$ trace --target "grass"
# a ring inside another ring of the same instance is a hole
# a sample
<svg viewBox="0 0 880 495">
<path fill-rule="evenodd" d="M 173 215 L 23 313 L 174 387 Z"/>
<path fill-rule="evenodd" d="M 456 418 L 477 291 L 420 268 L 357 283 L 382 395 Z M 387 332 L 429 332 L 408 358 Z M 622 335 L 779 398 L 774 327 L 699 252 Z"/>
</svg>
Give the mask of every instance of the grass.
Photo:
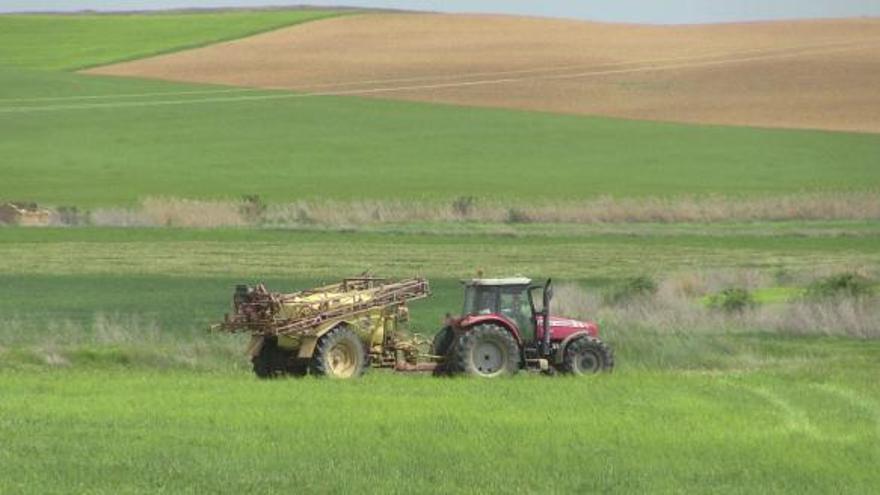
<svg viewBox="0 0 880 495">
<path fill-rule="evenodd" d="M 236 198 L 243 194 L 257 194 L 274 203 L 306 198 L 368 199 L 451 199 L 464 194 L 491 199 L 589 198 L 602 195 L 753 194 L 795 193 L 804 190 L 872 190 L 880 185 L 875 159 L 880 152 L 880 136 L 867 135 L 694 126 L 481 109 L 336 97 L 241 100 L 228 96 L 212 102 L 162 106 L 109 107 L 42 111 L 3 111 L 24 106 L 6 103 L 0 110 L 0 132 L 9 137 L 0 143 L 0 154 L 17 157 L 8 167 L 0 196 L 31 199 L 50 204 L 88 206 L 133 204 L 145 196 Z M 34 74 L 23 79 L 6 73 L 3 82 L 13 95 L 23 83 L 34 84 Z M 167 97 L 150 97 L 125 103 L 172 101 Z M 140 81 L 117 92 L 139 92 Z M 175 101 L 194 100 L 205 96 L 176 96 Z"/>
<path fill-rule="evenodd" d="M 877 236 L 804 237 L 796 234 L 775 236 L 649 235 L 616 234 L 573 236 L 546 236 L 400 234 L 267 230 L 227 230 L 56 228 L 39 229 L 9 228 L 0 230 L 0 273 L 12 275 L 144 275 L 230 277 L 313 278 L 355 274 L 366 270 L 394 276 L 467 277 L 482 269 L 487 276 L 520 273 L 538 276 L 551 275 L 573 279 L 621 277 L 642 274 L 647 269 L 658 272 L 735 267 L 774 269 L 814 270 L 848 265 L 876 267 L 880 261 Z"/>
<path fill-rule="evenodd" d="M 0 489 L 4 492 L 188 492 L 194 490 L 221 493 L 299 491 L 329 493 L 526 493 L 545 492 L 670 493 L 693 492 L 732 493 L 870 493 L 880 481 L 875 466 L 880 459 L 878 418 L 877 349 L 850 350 L 847 360 L 833 360 L 817 366 L 738 374 L 631 372 L 590 380 L 550 379 L 531 376 L 493 382 L 375 374 L 357 382 L 340 383 L 312 380 L 260 382 L 244 374 L 131 371 L 113 374 L 102 371 L 7 372 L 0 381 L 0 461 Z"/>
<path fill-rule="evenodd" d="M 0 60 L 3 65 L 20 68 L 52 70 L 71 70 L 164 53 L 247 36 L 261 32 L 309 21 L 339 15 L 340 11 L 324 10 L 273 10 L 269 11 L 234 11 L 220 12 L 95 15 L 0 15 Z"/>
</svg>

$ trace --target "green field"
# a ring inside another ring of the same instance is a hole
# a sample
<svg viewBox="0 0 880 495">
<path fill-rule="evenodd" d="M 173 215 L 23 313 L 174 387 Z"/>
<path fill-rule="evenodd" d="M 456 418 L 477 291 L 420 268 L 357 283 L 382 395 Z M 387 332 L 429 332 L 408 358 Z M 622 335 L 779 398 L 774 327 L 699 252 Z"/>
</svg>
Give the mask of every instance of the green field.
<svg viewBox="0 0 880 495">
<path fill-rule="evenodd" d="M 12 157 L 0 194 L 51 203 L 84 206 L 130 204 L 146 196 L 236 198 L 244 194 L 258 194 L 275 203 L 305 198 L 363 199 L 369 198 L 442 199 L 466 195 L 505 200 L 576 199 L 601 195 L 762 194 L 808 190 L 869 190 L 880 186 L 876 157 L 880 155 L 880 136 L 832 133 L 704 127 L 369 100 L 335 97 L 253 100 L 248 96 L 158 96 L 100 102 L 104 106 L 66 109 L 62 103 L 30 102 L 26 106 L 53 110 L 29 111 L 19 103 L 0 106 L 0 132 L 11 138 L 0 141 L 0 154 Z M 136 93 L 145 89 L 142 82 L 112 81 L 119 93 Z M 30 74 L 22 81 L 16 73 L 2 82 L 7 87 L 32 86 L 37 76 Z M 173 104 L 152 107 L 157 100 Z"/>
<path fill-rule="evenodd" d="M 873 493 L 880 484 L 880 340 L 824 336 L 808 322 L 803 337 L 764 328 L 686 325 L 660 328 L 613 318 L 599 322 L 618 359 L 614 374 L 582 379 L 521 375 L 498 381 L 403 376 L 377 370 L 358 381 L 342 383 L 310 378 L 261 382 L 251 375 L 242 337 L 206 334 L 205 328 L 227 312 L 234 284 L 264 281 L 274 290 L 297 290 L 363 272 L 430 278 L 433 296 L 412 305 L 412 329 L 428 335 L 461 306 L 460 277 L 520 275 L 601 291 L 639 274 L 654 277 L 722 272 L 756 273 L 776 282 L 754 291 L 760 303 L 782 305 L 802 294 L 805 280 L 846 270 L 880 274 L 880 226 L 875 220 L 572 225 L 568 224 L 445 222 L 367 225 L 334 230 L 318 225 L 300 229 L 64 228 L 0 228 L 0 493 L 279 493 Z M 584 199 L 606 194 L 629 196 L 723 195 L 741 197 L 879 190 L 880 135 L 682 125 L 247 90 L 81 75 L 68 70 L 209 43 L 338 13 L 296 10 L 202 14 L 37 16 L 0 16 L 0 198 L 88 208 L 133 205 L 145 197 L 232 198 L 254 193 L 267 200 L 395 198 L 444 202 L 463 196 L 518 202 Z"/>
<path fill-rule="evenodd" d="M 234 91 L 222 88 L 28 70 L 20 67 L 58 67 L 43 59 L 42 53 L 55 53 L 57 36 L 73 36 L 87 47 L 97 39 L 114 48 L 107 60 L 139 55 L 132 47 L 143 45 L 122 35 L 129 32 L 102 17 L 2 17 L 0 23 L 4 45 L 13 49 L 23 61 L 0 56 L 0 135 L 0 156 L 7 156 L 0 196 L 59 205 L 130 205 L 147 196 L 234 198 L 253 193 L 275 202 L 309 198 L 361 199 L 365 198 L 446 199 L 464 195 L 507 200 L 576 199 L 608 194 L 620 196 L 696 194 L 757 195 L 806 191 L 875 190 L 880 186 L 876 157 L 880 155 L 880 137 L 874 135 L 682 125 L 336 97 L 302 97 L 293 93 Z M 305 14 L 268 12 L 240 18 L 214 14 L 223 36 L 275 25 Z M 148 16 L 153 29 L 176 29 L 188 16 Z M 64 67 L 75 67 L 95 62 L 84 47 L 81 52 L 63 54 Z M 67 23 L 87 25 L 89 37 L 66 31 Z M 57 35 L 35 36 L 32 30 L 15 26 L 34 24 Z M 211 38 L 193 31 L 187 43 L 203 43 Z"/>
<path fill-rule="evenodd" d="M 229 11 L 223 12 L 131 14 L 27 15 L 0 15 L 0 65 L 27 69 L 72 70 L 149 56 L 243 37 L 261 32 L 337 15 L 342 12 L 329 10 L 272 10 L 268 11 Z"/>
<path fill-rule="evenodd" d="M 835 347 L 848 358 L 770 371 L 727 374 L 631 372 L 590 380 L 552 379 L 528 377 L 491 382 L 377 375 L 350 384 L 308 380 L 257 383 L 245 374 L 189 374 L 133 371 L 6 373 L 0 383 L 0 461 L 0 491 L 46 493 L 69 491 L 96 493 L 177 492 L 464 493 L 872 493 L 880 480 L 875 466 L 880 459 L 880 429 L 877 346 L 855 348 Z"/>
<path fill-rule="evenodd" d="M 263 276 L 305 278 L 335 276 L 368 270 L 395 276 L 423 275 L 445 277 L 471 277 L 477 269 L 496 275 L 511 272 L 530 274 L 564 274 L 569 278 L 618 278 L 646 272 L 660 273 L 684 270 L 736 267 L 814 269 L 845 264 L 875 266 L 880 262 L 880 234 L 851 236 L 757 235 L 621 235 L 617 234 L 572 236 L 522 235 L 495 235 L 399 234 L 240 229 L 232 230 L 65 228 L 56 229 L 0 229 L 0 247 L 7 255 L 0 259 L 0 272 L 8 274 L 151 274 L 173 276 L 199 275 L 253 277 Z"/>
</svg>

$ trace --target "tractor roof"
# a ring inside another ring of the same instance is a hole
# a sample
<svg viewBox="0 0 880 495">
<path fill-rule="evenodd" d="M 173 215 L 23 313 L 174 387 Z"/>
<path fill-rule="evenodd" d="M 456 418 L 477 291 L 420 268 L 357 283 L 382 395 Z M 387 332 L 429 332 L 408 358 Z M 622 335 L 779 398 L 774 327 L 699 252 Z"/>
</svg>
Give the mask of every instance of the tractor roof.
<svg viewBox="0 0 880 495">
<path fill-rule="evenodd" d="M 531 279 L 524 277 L 510 277 L 506 278 L 478 278 L 462 280 L 463 283 L 468 286 L 513 286 L 530 285 L 532 281 Z"/>
</svg>

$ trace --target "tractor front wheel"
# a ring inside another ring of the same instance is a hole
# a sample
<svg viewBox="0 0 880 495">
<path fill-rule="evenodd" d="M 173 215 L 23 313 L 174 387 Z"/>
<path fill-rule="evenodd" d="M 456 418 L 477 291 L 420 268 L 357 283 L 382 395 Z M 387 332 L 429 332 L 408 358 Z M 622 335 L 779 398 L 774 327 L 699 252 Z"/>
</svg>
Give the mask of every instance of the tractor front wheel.
<svg viewBox="0 0 880 495">
<path fill-rule="evenodd" d="M 613 352 L 609 346 L 597 338 L 585 336 L 577 339 L 568 344 L 564 350 L 563 359 L 558 371 L 576 375 L 584 375 L 593 374 L 605 371 L 611 371 L 614 365 Z"/>
<path fill-rule="evenodd" d="M 497 325 L 486 324 L 477 326 L 461 335 L 453 352 L 454 356 L 455 371 L 473 376 L 489 378 L 514 374 L 519 370 L 521 361 L 519 346 L 509 331 Z"/>
<path fill-rule="evenodd" d="M 345 326 L 338 326 L 320 338 L 316 347 L 311 366 L 312 373 L 318 376 L 324 376 L 332 378 L 351 378 L 363 375 L 368 363 L 366 352 L 362 341 L 354 331 Z"/>
</svg>

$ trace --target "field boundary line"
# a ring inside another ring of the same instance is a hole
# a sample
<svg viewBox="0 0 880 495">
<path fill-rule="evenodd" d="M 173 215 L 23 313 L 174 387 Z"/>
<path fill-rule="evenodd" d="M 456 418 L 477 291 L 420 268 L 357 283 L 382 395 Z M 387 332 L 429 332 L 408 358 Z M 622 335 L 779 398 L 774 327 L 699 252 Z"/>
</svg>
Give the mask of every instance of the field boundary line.
<svg viewBox="0 0 880 495">
<path fill-rule="evenodd" d="M 221 94 L 239 92 L 270 91 L 262 88 L 240 87 L 242 88 L 235 88 L 208 90 L 176 91 L 137 93 L 130 93 L 107 95 L 90 95 L 74 96 L 10 98 L 0 98 L 0 103 L 7 102 L 30 102 L 53 101 L 68 101 L 98 99 L 109 99 L 132 98 L 159 96 L 182 96 L 208 94 Z"/>
<path fill-rule="evenodd" d="M 322 14 L 310 18 L 287 21 L 273 25 L 253 29 L 243 33 L 222 37 L 212 40 L 201 41 L 160 50 L 147 54 L 128 56 L 112 61 L 88 64 L 67 68 L 66 71 L 81 71 L 150 58 L 201 48 L 212 45 L 228 43 L 274 31 L 286 29 L 311 22 L 335 18 L 353 14 L 352 12 L 327 10 L 319 8 L 315 10 L 323 10 Z"/>
<path fill-rule="evenodd" d="M 558 74 L 463 81 L 374 88 L 261 95 L 253 95 L 175 100 L 163 100 L 128 102 L 107 102 L 41 106 L 0 107 L 0 113 L 27 113 L 68 110 L 114 108 L 181 105 L 205 103 L 254 101 L 303 98 L 325 96 L 355 96 L 432 89 L 445 89 L 504 84 L 531 81 L 577 79 L 610 75 L 662 71 L 737 64 L 747 62 L 793 58 L 821 54 L 837 53 L 854 50 L 874 48 L 879 45 L 875 42 L 869 44 L 831 48 L 824 50 L 814 50 L 769 54 L 704 61 L 688 61 L 680 63 L 618 69 L 596 70 L 571 74 Z M 281 88 L 259 88 L 265 91 L 277 90 Z"/>
</svg>

